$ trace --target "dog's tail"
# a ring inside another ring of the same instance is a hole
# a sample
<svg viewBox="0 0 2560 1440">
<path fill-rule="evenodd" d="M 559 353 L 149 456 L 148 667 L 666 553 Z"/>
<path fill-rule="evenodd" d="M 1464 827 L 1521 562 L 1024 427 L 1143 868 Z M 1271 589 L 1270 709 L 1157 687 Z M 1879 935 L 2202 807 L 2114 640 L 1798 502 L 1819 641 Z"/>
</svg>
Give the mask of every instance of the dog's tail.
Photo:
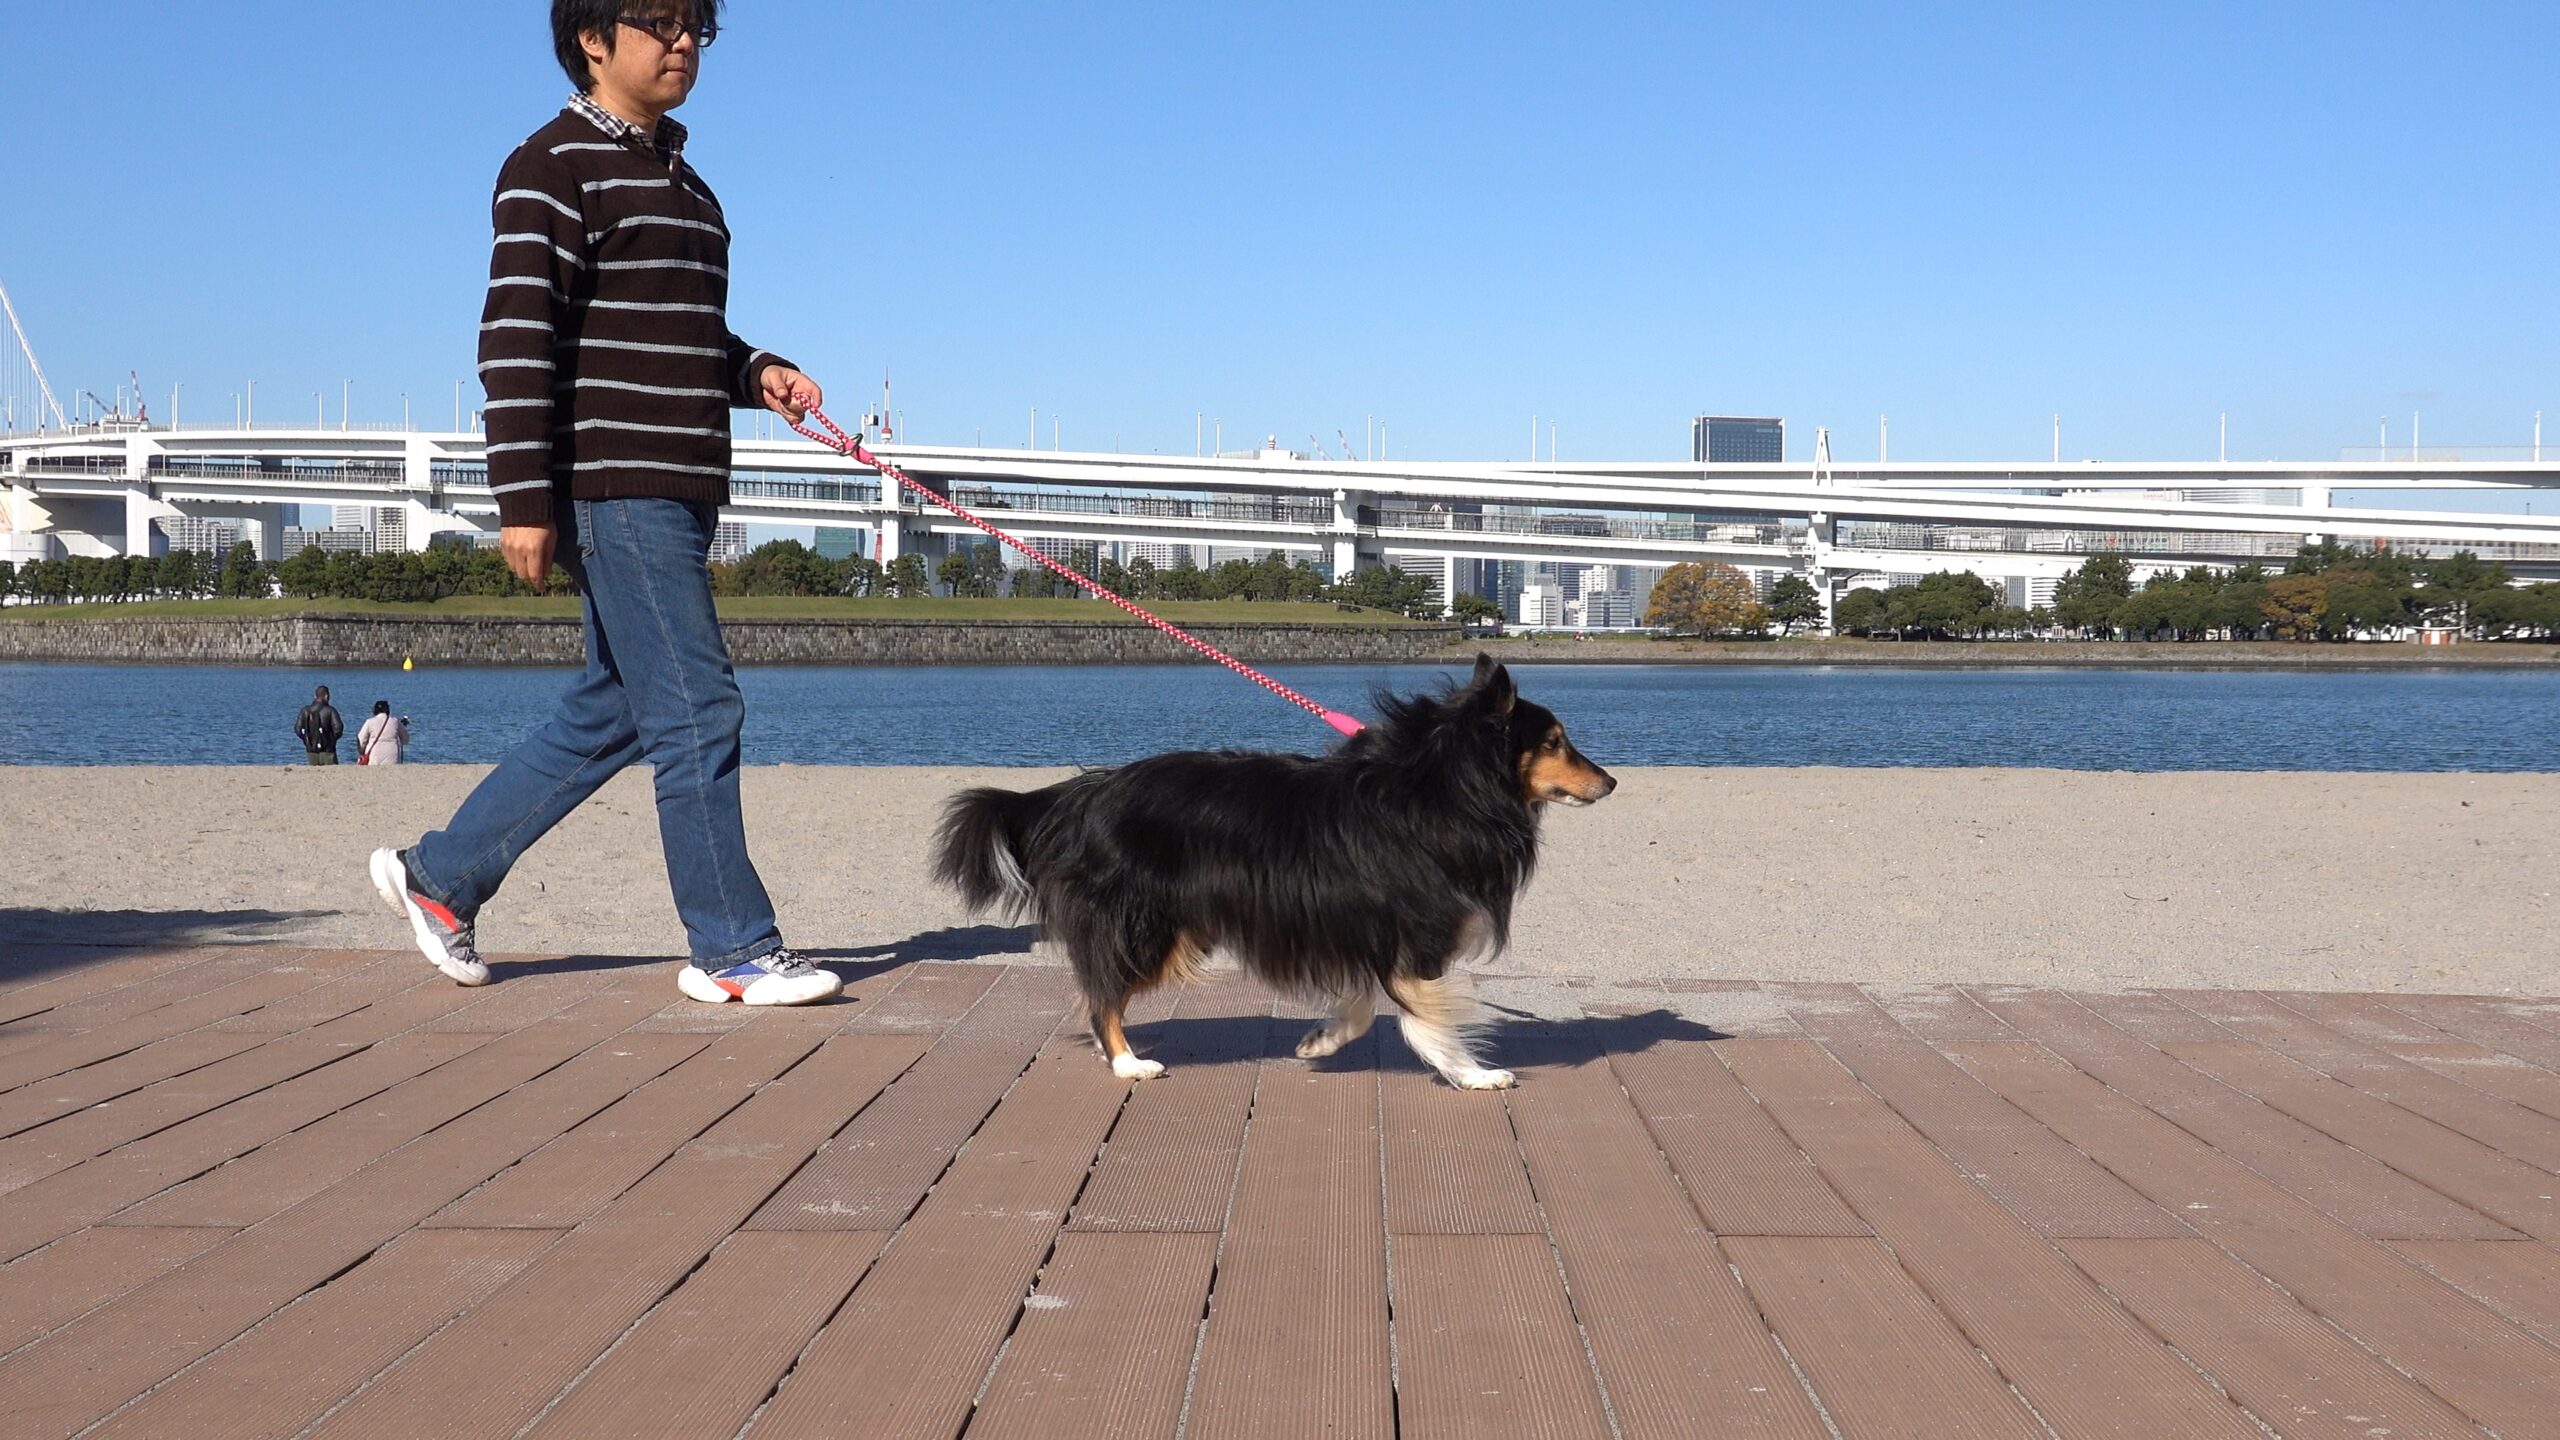
<svg viewBox="0 0 2560 1440">
<path fill-rule="evenodd" d="M 934 871 L 936 879 L 958 891 L 973 911 L 993 911 L 1013 921 L 1029 917 L 1034 894 L 1027 870 L 1028 838 L 1033 827 L 1056 804 L 1058 786 L 1031 792 L 1017 792 L 994 788 L 976 788 L 959 793 L 948 802 L 936 836 Z"/>
</svg>

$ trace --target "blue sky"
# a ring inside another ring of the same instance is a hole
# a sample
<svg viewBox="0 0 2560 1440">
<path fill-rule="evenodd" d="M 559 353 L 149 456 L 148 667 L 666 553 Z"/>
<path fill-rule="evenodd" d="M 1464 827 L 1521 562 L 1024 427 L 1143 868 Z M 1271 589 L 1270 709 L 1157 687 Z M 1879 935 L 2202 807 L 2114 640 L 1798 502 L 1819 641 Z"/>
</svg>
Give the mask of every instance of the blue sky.
<svg viewBox="0 0 2560 1440">
<path fill-rule="evenodd" d="M 1842 458 L 1872 457 L 1883 412 L 1899 459 L 2042 457 L 2058 410 L 2067 457 L 2210 457 L 2226 410 L 2234 459 L 2331 457 L 2420 411 L 2429 445 L 2523 445 L 2541 407 L 2560 446 L 2560 166 L 2550 56 L 2560 52 L 2560 6 L 2533 4 L 1768 5 L 1618 4 L 851 4 L 736 0 L 685 121 L 738 232 L 732 325 L 809 368 L 849 417 L 893 366 L 912 440 L 1021 444 L 1034 406 L 1070 448 L 1190 449 L 1195 411 L 1221 418 L 1230 449 L 1272 433 L 1299 449 L 1381 415 L 1406 458 L 1525 458 L 1536 413 L 1568 459 L 1684 457 L 1694 412 L 1784 413 L 1799 452 L 1827 424 Z M 255 377 L 262 417 L 301 416 L 352 378 L 357 420 L 449 419 L 452 381 L 470 375 L 495 167 L 564 97 L 540 0 L 345 5 L 99 1 L 11 8 L 0 152 L 9 177 L 0 269 L 59 388 L 109 389 L 136 368 L 157 412 L 182 380 L 190 418 L 214 418 Z"/>
</svg>

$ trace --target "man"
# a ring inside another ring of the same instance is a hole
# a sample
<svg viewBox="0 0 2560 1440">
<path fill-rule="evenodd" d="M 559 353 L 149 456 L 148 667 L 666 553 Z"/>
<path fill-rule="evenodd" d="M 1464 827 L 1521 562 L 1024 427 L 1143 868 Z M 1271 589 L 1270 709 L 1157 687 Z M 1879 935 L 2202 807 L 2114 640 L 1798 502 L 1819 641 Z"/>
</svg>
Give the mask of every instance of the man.
<svg viewBox="0 0 2560 1440">
<path fill-rule="evenodd" d="M 343 734 L 342 719 L 331 703 L 329 687 L 323 685 L 316 687 L 314 699 L 298 712 L 294 732 L 304 745 L 308 764 L 315 766 L 333 766 L 339 763 L 337 746 Z"/>
<path fill-rule="evenodd" d="M 819 387 L 789 363 L 743 342 L 725 328 L 729 237 L 717 199 L 682 157 L 687 132 L 666 116 L 689 96 L 717 30 L 718 0 L 553 0 L 554 51 L 576 88 L 568 107 L 509 156 L 495 185 L 493 258 L 480 338 L 489 474 L 510 569 L 539 586 L 556 560 L 582 591 L 587 664 L 554 717 L 481 782 L 448 825 L 405 851 L 376 850 L 369 865 L 376 888 L 406 916 L 424 955 L 459 984 L 487 982 L 474 934 L 476 916 L 524 851 L 624 766 L 645 759 L 653 766 L 662 844 L 692 960 L 677 976 L 683 994 L 705 1001 L 805 1005 L 836 995 L 841 981 L 785 948 L 745 842 L 738 775 L 743 704 L 714 611 L 705 562 L 729 476 L 731 407 L 764 406 L 796 419 L 823 401 Z"/>
</svg>

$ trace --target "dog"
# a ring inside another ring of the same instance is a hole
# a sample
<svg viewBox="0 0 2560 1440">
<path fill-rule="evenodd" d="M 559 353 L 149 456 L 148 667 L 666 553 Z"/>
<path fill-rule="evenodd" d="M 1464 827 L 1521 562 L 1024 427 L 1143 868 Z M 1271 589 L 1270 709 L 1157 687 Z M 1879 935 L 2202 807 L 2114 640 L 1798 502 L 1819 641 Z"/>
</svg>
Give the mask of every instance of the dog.
<svg viewBox="0 0 2560 1440">
<path fill-rule="evenodd" d="M 1493 1090 L 1514 1084 L 1513 1073 L 1481 1064 L 1469 1041 L 1474 999 L 1451 969 L 1496 955 L 1507 945 L 1513 901 L 1535 868 L 1541 816 L 1548 804 L 1589 805 L 1613 792 L 1617 781 L 1581 754 L 1551 711 L 1521 698 L 1507 668 L 1480 654 L 1470 680 L 1437 694 L 1378 698 L 1384 718 L 1321 757 L 1238 751 L 1172 753 L 1081 774 L 1035 792 L 973 788 L 950 799 L 937 834 L 935 872 L 976 910 L 1037 919 L 1071 962 L 1095 1039 L 1120 1078 L 1160 1076 L 1165 1066 L 1133 1054 L 1122 1028 L 1126 1003 L 1141 991 L 1195 977 L 1213 955 L 1228 957 L 1275 990 L 1328 1005 L 1332 1014 L 1296 1046 L 1300 1058 L 1326 1057 L 1368 1032 L 1381 989 L 1400 1011 L 1400 1027 L 1415 1052 L 1455 1087 Z"/>
</svg>

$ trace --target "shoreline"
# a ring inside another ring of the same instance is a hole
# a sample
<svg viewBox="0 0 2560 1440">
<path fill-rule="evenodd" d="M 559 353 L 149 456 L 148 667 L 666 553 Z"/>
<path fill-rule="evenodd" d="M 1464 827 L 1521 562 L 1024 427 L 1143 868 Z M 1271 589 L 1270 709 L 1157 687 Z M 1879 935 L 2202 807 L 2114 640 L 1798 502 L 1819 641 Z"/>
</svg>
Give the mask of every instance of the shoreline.
<svg viewBox="0 0 2560 1440">
<path fill-rule="evenodd" d="M 1486 971 L 1564 987 L 1659 978 L 2037 984 L 2096 991 L 2172 986 L 2524 995 L 2560 992 L 2551 921 L 2560 917 L 2560 774 L 1623 768 L 1619 793 L 1600 805 L 1548 815 L 1538 877 L 1520 901 L 1512 948 Z M 74 819 L 0 827 L 0 933 L 21 943 L 158 944 L 232 943 L 394 950 L 407 934 L 368 889 L 362 857 L 443 823 L 487 767 L 407 765 L 379 771 L 349 766 L 0 768 L 0 786 L 17 814 Z M 966 913 L 930 880 L 927 849 L 943 801 L 962 787 L 1045 785 L 1068 770 L 771 766 L 742 771 L 751 846 L 792 944 L 838 958 L 1036 959 L 1033 931 Z M 648 775 L 622 774 L 530 853 L 480 921 L 491 954 L 679 955 L 683 941 L 668 893 Z"/>
</svg>

